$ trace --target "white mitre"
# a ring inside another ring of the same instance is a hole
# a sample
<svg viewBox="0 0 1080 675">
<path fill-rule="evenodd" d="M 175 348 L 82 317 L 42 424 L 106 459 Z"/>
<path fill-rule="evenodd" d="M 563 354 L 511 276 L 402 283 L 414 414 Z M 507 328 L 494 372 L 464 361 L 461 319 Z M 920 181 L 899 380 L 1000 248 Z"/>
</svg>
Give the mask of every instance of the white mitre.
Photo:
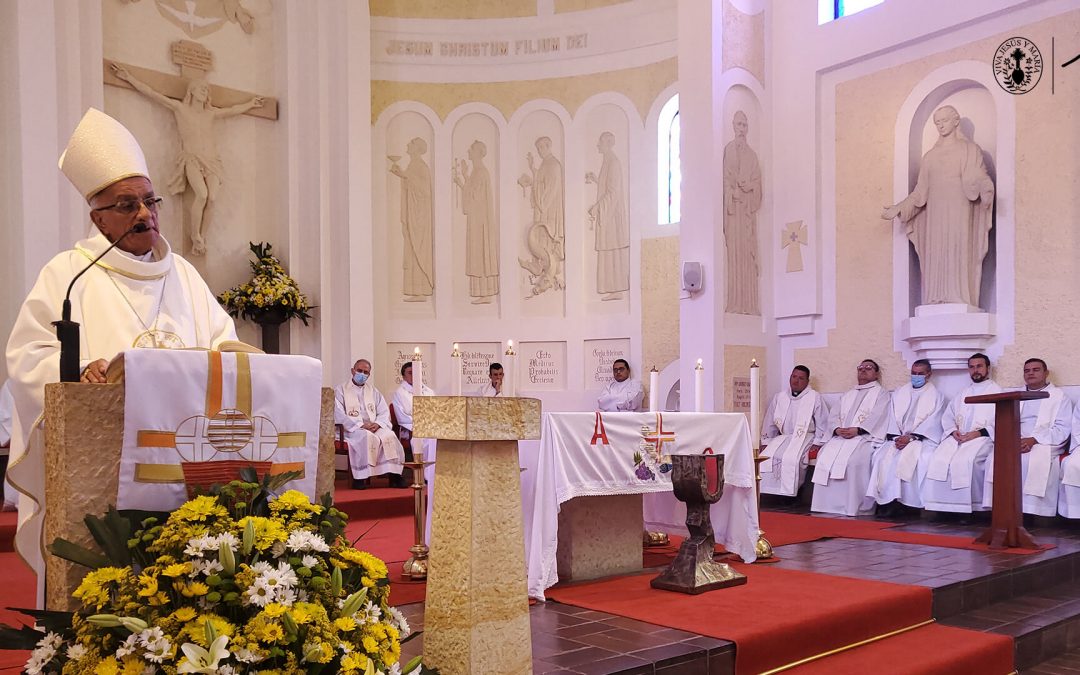
<svg viewBox="0 0 1080 675">
<path fill-rule="evenodd" d="M 59 160 L 59 168 L 88 202 L 96 194 L 113 183 L 126 178 L 137 176 L 149 178 L 145 157 L 137 141 L 130 131 L 112 117 L 94 108 L 89 108 L 72 135 L 65 150 Z"/>
</svg>

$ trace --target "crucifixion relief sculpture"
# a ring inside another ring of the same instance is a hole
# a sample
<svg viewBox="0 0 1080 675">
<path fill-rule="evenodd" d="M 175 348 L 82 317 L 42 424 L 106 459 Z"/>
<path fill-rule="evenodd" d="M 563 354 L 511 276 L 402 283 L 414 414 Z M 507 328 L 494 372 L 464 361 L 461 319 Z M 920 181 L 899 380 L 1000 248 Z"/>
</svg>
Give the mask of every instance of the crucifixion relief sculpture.
<svg viewBox="0 0 1080 675">
<path fill-rule="evenodd" d="M 597 252 L 597 291 L 605 301 L 622 299 L 624 293 L 629 291 L 629 228 L 621 162 L 614 152 L 616 138 L 613 133 L 605 131 L 599 137 L 597 148 L 602 157 L 599 175 L 589 171 L 585 177 L 586 184 L 597 184 L 596 201 L 588 209 L 590 228 L 595 230 L 595 248 Z"/>
<path fill-rule="evenodd" d="M 908 237 L 914 245 L 919 260 L 921 275 L 921 304 L 959 303 L 979 307 L 983 260 L 988 250 L 989 233 L 993 223 L 994 184 L 986 169 L 982 149 L 966 137 L 959 127 L 961 117 L 955 107 L 946 105 L 934 112 L 933 121 L 940 136 L 934 145 L 923 157 L 914 191 L 900 203 L 884 208 L 881 217 L 887 220 L 897 218 L 905 224 Z"/>
<path fill-rule="evenodd" d="M 528 194 L 532 208 L 532 220 L 526 233 L 530 259 L 519 258 L 519 265 L 528 271 L 532 288 L 531 295 L 535 296 L 552 289 L 558 290 L 564 287 L 563 272 L 565 225 L 564 178 L 562 163 L 552 155 L 552 139 L 546 136 L 537 139 L 535 145 L 541 161 L 538 167 L 531 152 L 526 155 L 529 172 L 518 178 L 518 183 Z"/>
</svg>

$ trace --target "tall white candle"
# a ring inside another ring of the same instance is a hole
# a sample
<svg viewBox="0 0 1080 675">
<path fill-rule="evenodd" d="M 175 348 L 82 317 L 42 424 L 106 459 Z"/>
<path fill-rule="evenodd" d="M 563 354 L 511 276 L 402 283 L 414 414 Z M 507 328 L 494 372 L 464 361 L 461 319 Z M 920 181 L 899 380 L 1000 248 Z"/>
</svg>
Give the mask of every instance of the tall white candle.
<svg viewBox="0 0 1080 675">
<path fill-rule="evenodd" d="M 695 412 L 704 412 L 703 402 L 704 394 L 704 375 L 703 360 L 699 358 L 695 367 L 694 374 L 694 390 Z"/>
<path fill-rule="evenodd" d="M 462 396 L 462 354 L 460 351 L 458 343 L 454 343 L 451 356 L 452 370 L 452 395 L 457 396 Z"/>
<path fill-rule="evenodd" d="M 423 395 L 423 381 L 422 354 L 418 345 L 414 350 L 412 371 L 413 375 L 413 391 L 414 395 Z"/>
<path fill-rule="evenodd" d="M 759 429 L 761 409 L 760 406 L 760 369 L 755 358 L 750 365 L 750 412 L 749 423 L 752 448 L 757 448 L 760 442 L 760 434 Z"/>
<path fill-rule="evenodd" d="M 659 410 L 659 374 L 654 365 L 649 374 L 649 412 L 655 412 Z"/>
<path fill-rule="evenodd" d="M 516 396 L 516 381 L 517 377 L 516 366 L 516 353 L 513 346 L 513 340 L 507 340 L 507 348 L 504 355 L 504 371 L 503 394 L 505 396 L 512 397 Z"/>
</svg>

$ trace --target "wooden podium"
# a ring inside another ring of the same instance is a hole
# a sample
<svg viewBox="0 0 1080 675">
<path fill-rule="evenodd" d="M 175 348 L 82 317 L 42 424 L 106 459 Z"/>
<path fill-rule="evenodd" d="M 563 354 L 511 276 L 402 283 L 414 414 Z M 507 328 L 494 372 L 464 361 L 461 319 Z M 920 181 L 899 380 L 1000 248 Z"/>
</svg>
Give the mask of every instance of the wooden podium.
<svg viewBox="0 0 1080 675">
<path fill-rule="evenodd" d="M 1010 548 L 1036 549 L 1040 548 L 1023 526 L 1022 513 L 1022 477 L 1020 451 L 1020 401 L 1049 398 L 1048 392 L 1027 390 L 966 397 L 965 403 L 995 404 L 996 419 L 993 467 L 994 475 L 991 526 L 975 539 L 975 543 L 984 543 L 995 549 Z"/>
<path fill-rule="evenodd" d="M 54 383 L 46 385 L 45 394 L 45 516 L 42 546 L 46 567 L 46 609 L 72 611 L 79 605 L 70 595 L 87 572 L 85 568 L 45 552 L 44 545 L 59 537 L 92 549 L 97 548 L 82 519 L 88 514 L 102 516 L 117 500 L 120 459 L 123 442 L 125 401 L 123 384 Z M 333 413 L 333 391 L 324 387 L 321 391 L 321 408 L 318 471 L 316 477 L 317 495 L 333 491 L 334 481 Z"/>
</svg>

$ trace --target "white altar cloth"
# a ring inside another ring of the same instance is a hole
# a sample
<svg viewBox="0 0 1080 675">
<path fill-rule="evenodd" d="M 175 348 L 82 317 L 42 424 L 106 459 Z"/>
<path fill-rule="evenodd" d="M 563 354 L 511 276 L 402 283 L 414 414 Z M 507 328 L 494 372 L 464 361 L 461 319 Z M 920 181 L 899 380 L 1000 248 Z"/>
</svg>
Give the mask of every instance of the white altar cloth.
<svg viewBox="0 0 1080 675">
<path fill-rule="evenodd" d="M 644 494 L 644 519 L 646 528 L 685 536 L 685 505 L 673 496 L 668 456 L 713 453 L 724 455 L 725 486 L 721 500 L 712 506 L 711 515 L 716 541 L 748 563 L 756 559 L 754 548 L 758 532 L 754 484 L 754 468 L 748 424 L 743 414 L 732 413 L 587 413 L 548 413 L 543 415 L 540 441 L 520 441 L 519 446 L 523 509 L 529 597 L 544 599 L 544 591 L 557 582 L 558 514 L 562 503 L 575 497 L 623 494 Z"/>
</svg>

